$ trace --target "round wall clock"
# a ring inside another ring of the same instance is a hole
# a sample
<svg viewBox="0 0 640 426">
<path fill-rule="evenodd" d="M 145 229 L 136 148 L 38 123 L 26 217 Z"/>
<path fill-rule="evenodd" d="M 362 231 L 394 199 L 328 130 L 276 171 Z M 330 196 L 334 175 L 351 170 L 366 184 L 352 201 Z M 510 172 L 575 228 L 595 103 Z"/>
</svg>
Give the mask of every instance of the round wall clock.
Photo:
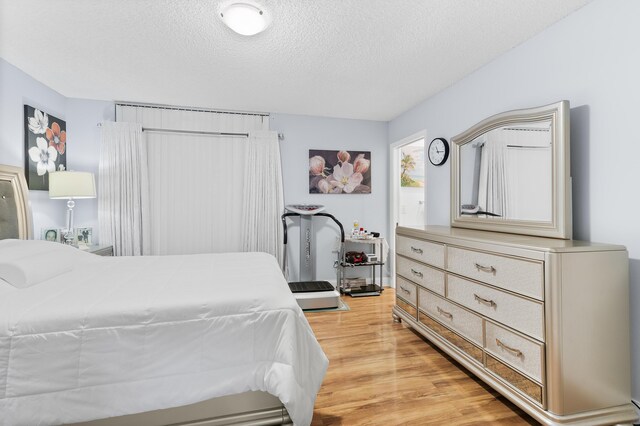
<svg viewBox="0 0 640 426">
<path fill-rule="evenodd" d="M 443 138 L 436 138 L 431 141 L 428 150 L 428 156 L 429 160 L 432 164 L 436 166 L 440 166 L 444 164 L 447 160 L 449 155 L 449 145 L 447 141 Z"/>
</svg>

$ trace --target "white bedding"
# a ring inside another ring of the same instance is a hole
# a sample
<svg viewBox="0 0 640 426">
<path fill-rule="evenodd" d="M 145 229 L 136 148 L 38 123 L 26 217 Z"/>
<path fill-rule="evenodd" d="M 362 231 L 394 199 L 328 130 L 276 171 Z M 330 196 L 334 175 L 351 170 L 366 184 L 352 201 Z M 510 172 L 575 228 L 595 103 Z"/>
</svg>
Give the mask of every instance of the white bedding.
<svg viewBox="0 0 640 426">
<path fill-rule="evenodd" d="M 306 425 L 311 421 L 315 399 L 329 362 L 315 338 L 309 325 L 290 292 L 274 258 L 263 253 L 244 253 L 128 258 L 99 257 L 78 251 L 78 263 L 72 270 L 27 288 L 17 289 L 0 279 L 0 425 L 28 425 L 76 422 L 184 405 L 220 396 L 255 390 L 266 391 L 280 398 L 296 425 Z"/>
</svg>

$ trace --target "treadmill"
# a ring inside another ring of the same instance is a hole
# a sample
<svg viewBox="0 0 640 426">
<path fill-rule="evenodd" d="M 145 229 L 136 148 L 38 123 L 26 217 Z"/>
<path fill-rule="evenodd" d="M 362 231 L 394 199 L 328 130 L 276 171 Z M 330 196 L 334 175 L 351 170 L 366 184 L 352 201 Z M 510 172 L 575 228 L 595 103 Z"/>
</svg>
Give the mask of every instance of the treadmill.
<svg viewBox="0 0 640 426">
<path fill-rule="evenodd" d="M 289 282 L 289 286 L 301 309 L 308 310 L 337 308 L 339 306 L 340 294 L 329 281 L 320 281 L 315 279 L 315 257 L 313 253 L 313 227 L 312 220 L 314 216 L 328 217 L 334 221 L 340 229 L 341 237 L 341 247 L 345 240 L 344 227 L 333 215 L 323 212 L 325 207 L 321 205 L 300 205 L 285 205 L 286 212 L 281 216 L 284 232 L 283 241 L 285 245 L 283 271 L 287 269 L 287 252 L 286 248 L 287 240 L 287 218 L 300 217 L 300 258 L 299 281 Z"/>
</svg>

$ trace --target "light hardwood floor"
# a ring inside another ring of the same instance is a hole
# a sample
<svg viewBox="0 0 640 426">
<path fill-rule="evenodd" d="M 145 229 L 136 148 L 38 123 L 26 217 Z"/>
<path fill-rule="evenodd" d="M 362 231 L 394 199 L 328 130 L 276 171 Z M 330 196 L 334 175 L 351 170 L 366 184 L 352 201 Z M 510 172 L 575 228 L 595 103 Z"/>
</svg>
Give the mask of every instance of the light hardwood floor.
<svg viewBox="0 0 640 426">
<path fill-rule="evenodd" d="M 336 312 L 305 313 L 330 363 L 329 368 L 317 398 L 312 425 L 501 425 L 536 425 L 535 421 L 492 389 L 473 377 L 461 366 L 415 332 L 401 324 L 393 323 L 391 314 L 394 298 L 393 289 L 386 289 L 380 297 L 343 298 L 352 310 Z"/>
</svg>

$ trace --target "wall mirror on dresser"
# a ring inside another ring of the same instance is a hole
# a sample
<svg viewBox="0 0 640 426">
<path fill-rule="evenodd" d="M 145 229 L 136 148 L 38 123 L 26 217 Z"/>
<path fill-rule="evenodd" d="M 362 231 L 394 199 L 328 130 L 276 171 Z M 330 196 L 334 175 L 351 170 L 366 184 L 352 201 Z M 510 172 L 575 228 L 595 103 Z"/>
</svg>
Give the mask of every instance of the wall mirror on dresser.
<svg viewBox="0 0 640 426">
<path fill-rule="evenodd" d="M 572 235 L 570 178 L 569 173 L 569 101 L 562 101 L 548 106 L 505 112 L 491 117 L 452 138 L 452 156 L 451 179 L 452 186 L 451 209 L 451 226 L 513 233 L 570 239 Z"/>
</svg>

